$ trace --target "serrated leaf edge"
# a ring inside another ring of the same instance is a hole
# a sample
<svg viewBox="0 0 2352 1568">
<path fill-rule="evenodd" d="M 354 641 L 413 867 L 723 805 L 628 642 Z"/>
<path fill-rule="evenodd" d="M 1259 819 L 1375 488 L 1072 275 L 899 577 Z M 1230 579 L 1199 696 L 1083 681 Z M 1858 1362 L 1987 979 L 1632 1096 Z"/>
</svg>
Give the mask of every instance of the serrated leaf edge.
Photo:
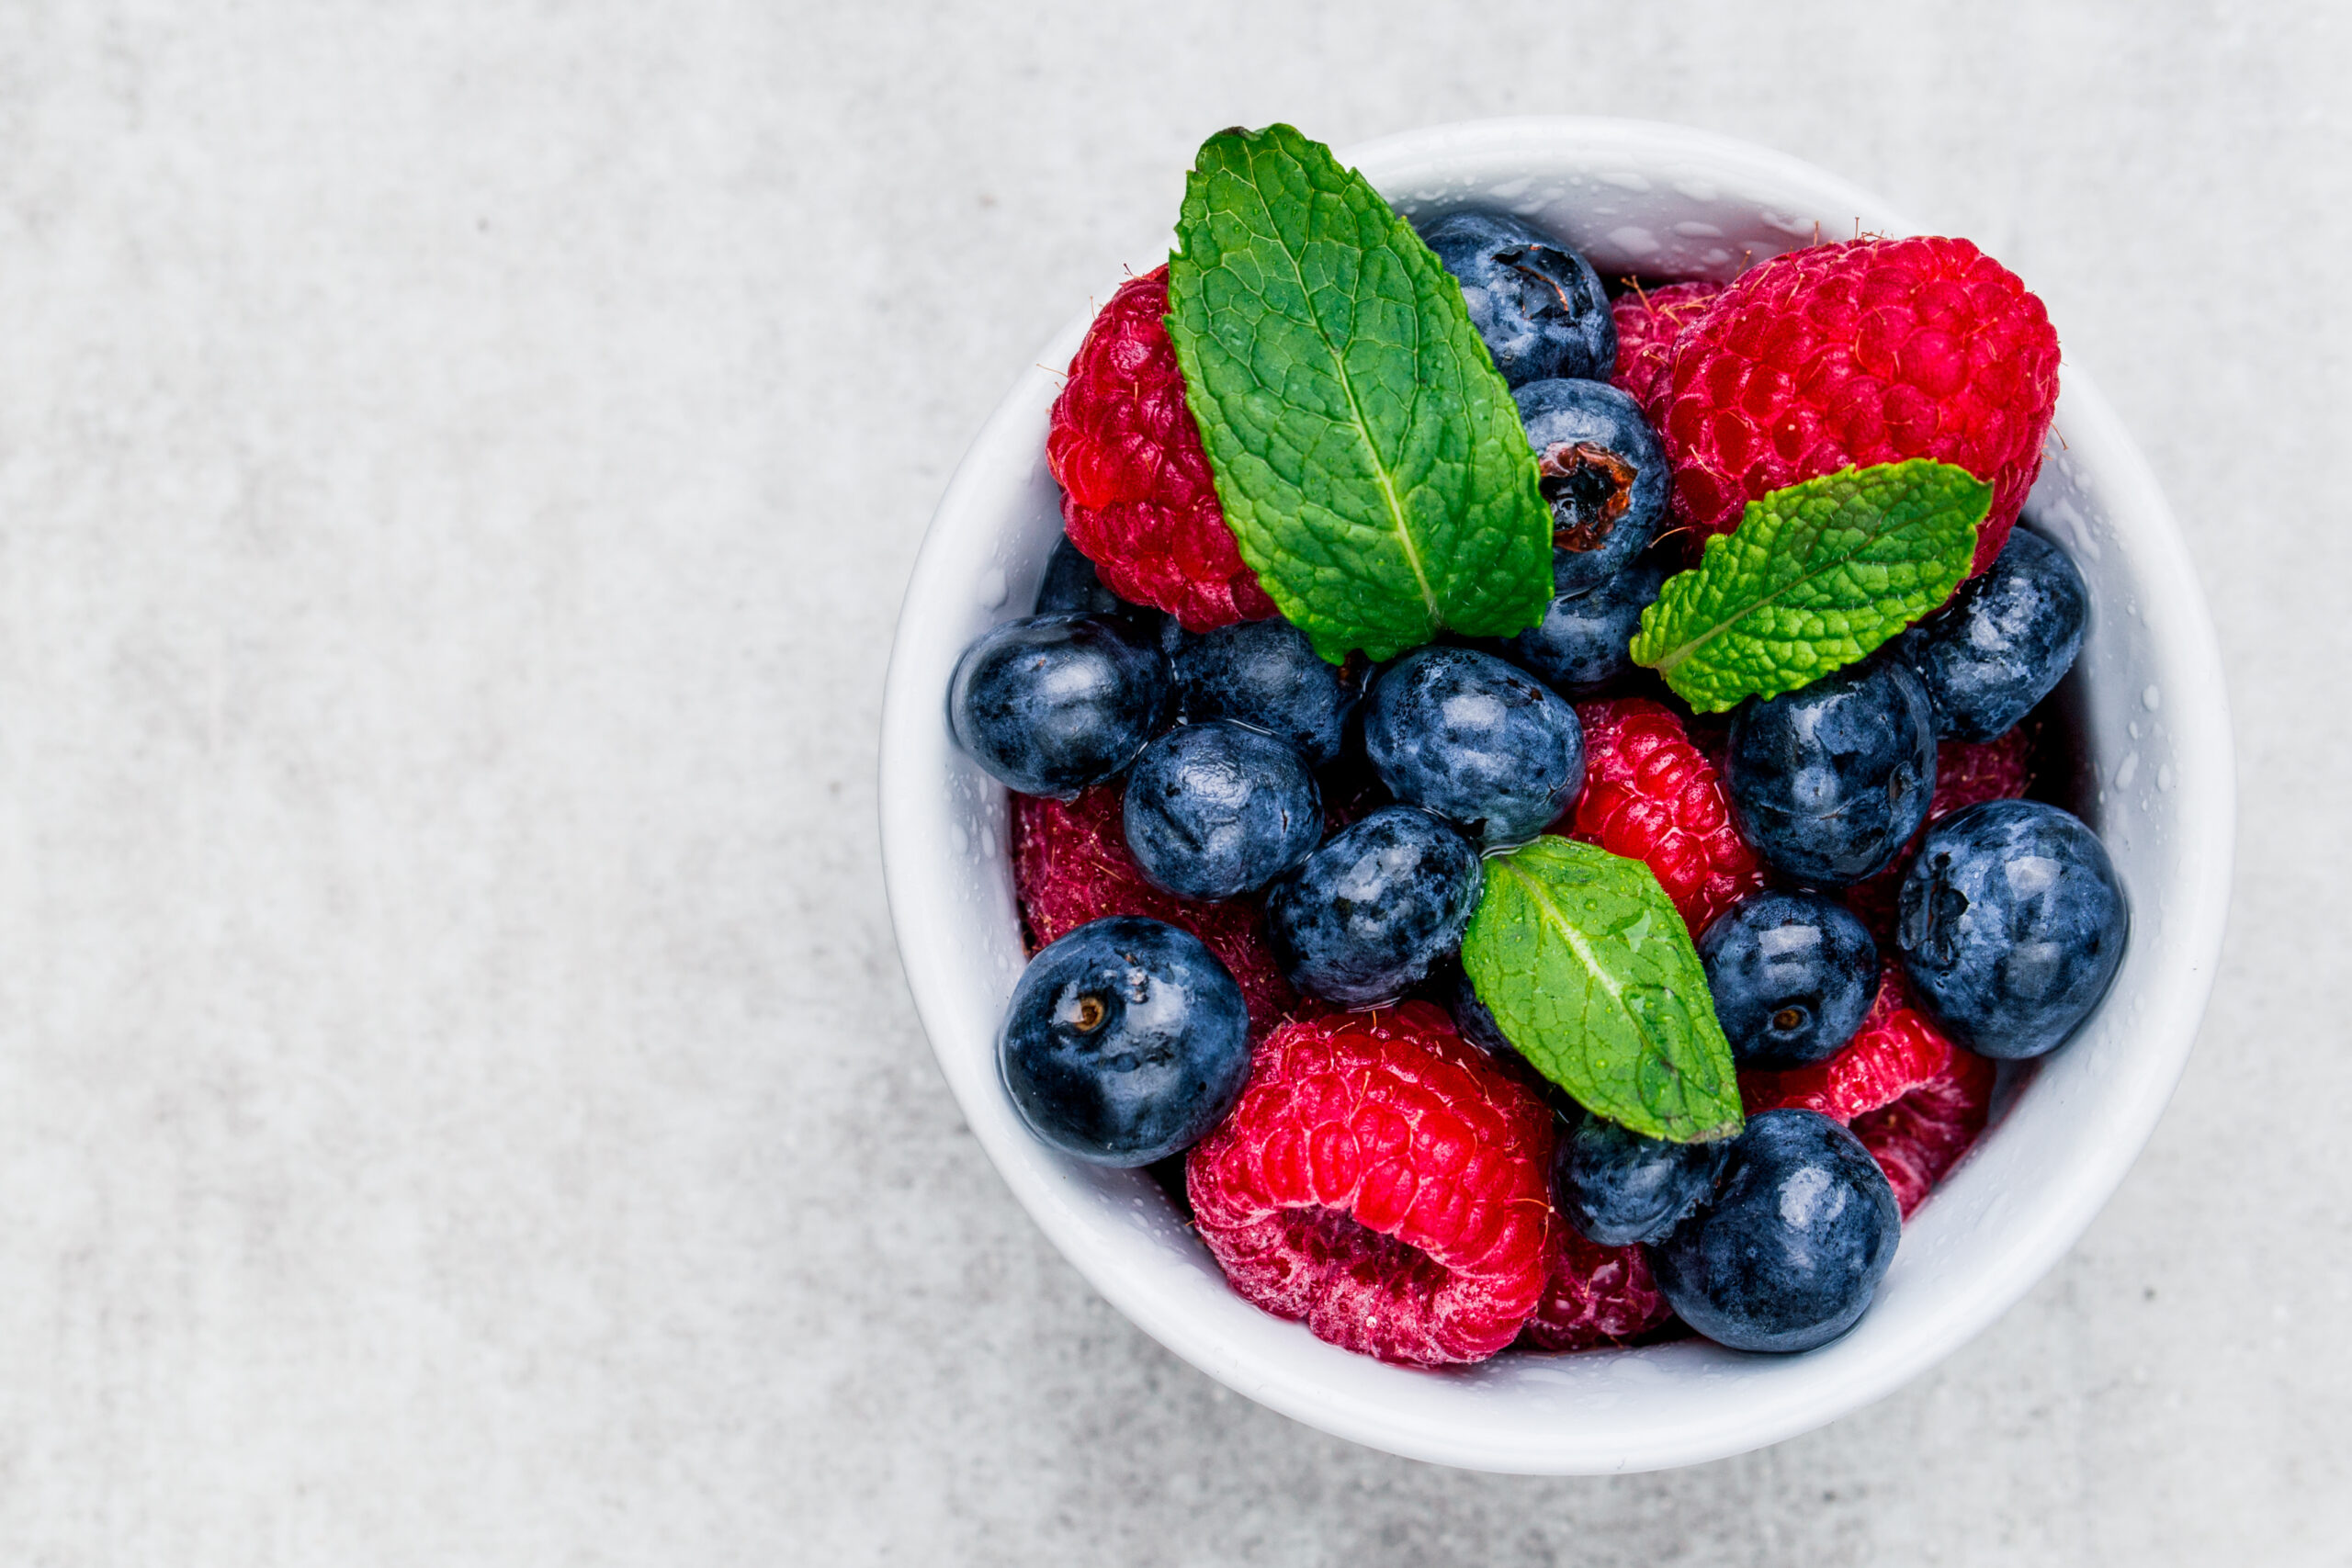
<svg viewBox="0 0 2352 1568">
<path fill-rule="evenodd" d="M 1332 364 L 1336 378 L 1346 398 L 1351 421 L 1374 460 L 1373 466 L 1390 528 L 1419 593 L 1427 629 L 1422 641 L 1449 628 L 1419 544 L 1414 538 L 1406 509 L 1396 490 L 1392 461 L 1376 441 L 1346 364 L 1315 306 L 1300 258 L 1275 225 L 1272 236 L 1279 246 L 1314 324 L 1316 335 Z M 1441 276 L 1449 276 L 1411 225 L 1358 170 L 1341 162 L 1331 149 L 1284 122 L 1275 122 L 1256 130 L 1234 126 L 1207 139 L 1197 154 L 1188 180 L 1200 173 L 1201 156 L 1220 139 L 1231 137 L 1244 145 L 1246 159 L 1254 173 L 1260 145 L 1304 168 L 1299 152 L 1282 145 L 1275 133 L 1285 132 L 1307 148 L 1320 151 L 1346 178 L 1361 184 L 1377 204 L 1394 217 L 1405 244 L 1419 247 Z M 1189 344 L 1170 297 L 1172 306 L 1162 321 L 1178 348 L 1188 405 L 1192 405 L 1195 384 Z M 1327 639 L 1349 645 L 1339 649 L 1340 658 L 1353 646 L 1374 650 L 1357 627 L 1332 637 L 1329 629 L 1301 624 L 1321 656 L 1337 663 L 1334 653 L 1324 646 Z M 1179 243 L 1170 254 L 1171 271 L 1178 261 L 1198 265 L 1182 240 L 1180 219 Z M 1222 502 L 1225 473 L 1213 450 L 1209 452 L 1213 477 Z M 1269 593 L 1279 601 L 1287 597 L 1251 562 L 1252 571 Z M 1479 356 L 1470 359 L 1469 373 L 1475 374 L 1481 366 L 1500 383 L 1501 378 L 1489 362 Z M 1261 206 L 1270 207 L 1261 186 L 1253 178 L 1250 183 Z M 1467 325 L 1466 309 L 1457 292 L 1453 300 Z M 1540 619 L 1544 593 L 1534 597 L 1534 619 Z M 1525 466 L 1529 476 L 1533 474 L 1532 452 Z M 1195 419 L 1200 417 L 1199 408 L 1193 408 Z M 1401 647 L 1384 655 L 1391 658 Z"/>
<path fill-rule="evenodd" d="M 1635 664 L 1657 671 L 1671 688 L 1702 712 L 1722 712 L 1736 705 L 1743 695 L 1762 694 L 1760 685 L 1728 701 L 1706 703 L 1674 682 L 1672 674 L 1708 644 L 1797 590 L 1853 562 L 1851 554 L 1821 564 L 1747 604 L 1736 615 L 1713 626 L 1704 634 L 1655 657 L 1645 657 L 1644 643 L 1653 636 L 1653 617 L 1664 622 L 1678 578 L 1698 579 L 1730 552 L 1736 533 L 1769 514 L 1765 509 L 1773 497 L 1826 479 L 1847 479 L 1857 481 L 1869 473 L 1917 462 L 1958 471 L 1984 492 L 1983 503 L 1968 528 L 1970 559 L 1994 495 L 1994 487 L 1962 467 L 1925 458 L 1910 458 L 1898 463 L 1852 467 L 1780 489 L 1746 503 L 1740 522 L 1731 533 L 1716 535 L 1706 543 L 1700 564 L 1669 580 L 1654 603 L 1643 611 L 1640 628 L 1628 650 Z M 1889 641 L 1932 609 L 1932 605 L 1905 619 L 1859 657 Z M 1841 665 L 1809 675 L 1808 682 L 1834 672 Z M 1690 592 L 1693 597 L 1704 584 L 1695 582 Z M 1905 526 L 1915 526 L 1926 521 L 1923 517 Z"/>
<path fill-rule="evenodd" d="M 1631 1018 L 1634 1011 L 1623 1003 L 1623 988 L 1605 966 L 1599 962 L 1585 933 L 1574 923 L 1546 890 L 1539 879 L 1510 863 L 1510 856 L 1499 856 L 1489 860 L 1488 873 L 1499 871 L 1524 886 L 1543 913 L 1542 919 L 1565 937 L 1589 975 L 1605 989 L 1611 1002 Z M 1728 1079 L 1732 1086 L 1733 1117 L 1684 1139 L 1668 1139 L 1677 1142 L 1711 1142 L 1736 1135 L 1745 1124 L 1744 1111 L 1738 1102 L 1736 1065 L 1732 1063 L 1726 1042 L 1724 1062 L 1733 1068 Z M 1657 884 L 1655 872 L 1645 863 L 1631 857 L 1615 856 L 1638 868 L 1651 882 L 1658 900 L 1666 905 L 1670 916 L 1679 922 L 1679 915 L 1672 915 L 1672 906 L 1660 885 Z M 1660 1057 L 1678 1077 L 1687 1080 L 1688 1075 L 1668 1059 Z M 1713 1002 L 1711 995 L 1704 999 L 1709 1018 L 1713 1018 Z M 1604 1114 L 1588 1106 L 1593 1115 Z M 1636 1022 L 1635 1034 L 1643 1033 Z M 1687 1094 L 1683 1101 L 1687 1109 L 1689 1101 Z M 1557 1086 L 1567 1092 L 1566 1084 Z M 1695 942 L 1691 950 L 1696 960 Z M 1659 1117 L 1661 1124 L 1667 1118 Z"/>
</svg>

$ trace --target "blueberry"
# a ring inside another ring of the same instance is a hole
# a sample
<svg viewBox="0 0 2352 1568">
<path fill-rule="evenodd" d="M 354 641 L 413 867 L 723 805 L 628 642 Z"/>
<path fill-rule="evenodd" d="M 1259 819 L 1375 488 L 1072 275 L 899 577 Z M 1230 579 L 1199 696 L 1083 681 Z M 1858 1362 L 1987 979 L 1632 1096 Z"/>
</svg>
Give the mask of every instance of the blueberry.
<svg viewBox="0 0 2352 1568">
<path fill-rule="evenodd" d="M 1849 1130 L 1814 1111 L 1786 1108 L 1758 1113 L 1729 1146 L 1712 1197 L 1652 1249 L 1652 1265 L 1660 1291 L 1680 1317 L 1700 1333 L 1734 1349 L 1797 1352 L 1826 1343 L 1849 1328 L 1866 1311 L 1900 1241 L 1900 1212 L 1886 1178 L 1861 1143 Z"/>
<path fill-rule="evenodd" d="M 1847 1044 L 1864 1019 L 1876 987 L 1879 967 L 1875 942 L 1864 923 L 1844 905 L 1812 892 L 1769 889 L 1744 897 L 1708 926 L 1698 946 L 1717 1015 L 1739 1068 L 1791 1068 L 1826 1060 Z"/>
<path fill-rule="evenodd" d="M 1039 1138 L 1084 1160 L 1118 1167 L 1142 1167 L 1190 1145 L 1208 1132 L 1238 1101 L 1250 1067 L 1249 1018 L 1243 996 L 1228 971 L 1196 937 L 1173 926 L 1140 917 L 1112 917 L 1083 924 L 1035 954 L 1015 987 L 999 1042 L 1000 1072 L 1016 1107 Z"/>
<path fill-rule="evenodd" d="M 1847 668 L 1790 694 L 1743 705 L 1733 721 L 1725 772 L 1727 794 L 1738 830 L 1777 871 L 1800 883 L 1840 885 L 1860 881 L 1886 866 L 1924 821 L 1932 798 L 1936 757 L 1931 709 L 1917 678 L 1899 661 L 1877 658 Z"/>
<path fill-rule="evenodd" d="M 1648 1138 L 1600 1117 L 1587 1115 L 1556 1143 L 1552 1183 L 1561 1214 L 1589 1239 L 1602 1246 L 1622 1247 L 1661 1238 L 1711 1193 L 1727 1143 L 1679 1143 Z"/>
<path fill-rule="evenodd" d="M 1635 560 L 1596 587 L 1576 590 L 1562 589 L 1547 606 L 1543 621 L 1503 645 L 1504 656 L 1566 695 L 1582 696 L 1597 692 L 1634 671 L 1629 643 L 1639 629 L 1641 612 L 1658 596 L 1667 574 L 1662 567 Z M 1566 581 L 1563 563 L 1581 559 L 1564 550 L 1554 550 L 1555 589 Z"/>
<path fill-rule="evenodd" d="M 1539 834 L 1573 801 L 1583 784 L 1585 760 L 1581 729 L 1572 707 L 1532 676 L 1492 655 L 1459 647 L 1427 646 L 1406 655 L 1380 672 L 1367 705 L 1363 728 L 1367 753 L 1381 780 L 1399 799 L 1445 816 L 1489 848 L 1521 843 Z"/>
<path fill-rule="evenodd" d="M 2003 799 L 1958 811 L 1932 825 L 1902 883 L 1896 944 L 1918 1005 L 1954 1040 L 1981 1055 L 2003 1059 L 2038 1056 L 2062 1044 L 2103 998 L 2120 964 L 2128 936 L 2128 902 L 2104 845 L 2084 823 L 2060 807 L 2034 801 Z"/>
<path fill-rule="evenodd" d="M 1432 965 L 1456 951 L 1477 899 L 1482 878 L 1479 858 L 1464 840 L 1439 818 L 1410 806 L 1382 807 L 1334 835 L 1268 892 L 1265 913 L 1272 953 L 1300 991 L 1349 1008 L 1393 1001 L 1427 975 Z"/>
<path fill-rule="evenodd" d="M 1539 489 L 1551 509 L 1554 524 L 1555 592 L 1566 593 L 1596 587 L 1615 574 L 1653 542 L 1666 507 L 1670 467 L 1658 440 L 1630 396 L 1601 380 L 1545 379 L 1521 386 L 1514 395 L 1529 441 L 1538 457 Z"/>
<path fill-rule="evenodd" d="M 1449 999 L 1451 1013 L 1462 1036 L 1492 1056 L 1516 1055 L 1516 1051 L 1490 1010 L 1478 997 L 1467 973 L 1457 969 Z"/>
<path fill-rule="evenodd" d="M 1306 635 L 1286 620 L 1275 618 L 1234 625 L 1186 638 L 1172 659 L 1180 714 L 1190 722 L 1216 717 L 1235 720 L 1287 740 L 1314 766 L 1320 767 L 1339 757 L 1347 719 L 1361 694 L 1362 675 L 1317 658 Z"/>
<path fill-rule="evenodd" d="M 1158 647 L 1172 659 L 1187 636 L 1174 618 L 1157 608 L 1132 604 L 1118 597 L 1101 580 L 1094 565 L 1064 534 L 1049 554 L 1034 613 L 1084 613 L 1109 616 L 1121 622 L 1130 640 Z"/>
<path fill-rule="evenodd" d="M 1947 606 L 1904 633 L 1896 650 L 1919 676 L 1932 702 L 1940 736 L 1973 742 L 1990 740 L 2014 725 L 2052 691 L 2073 665 L 2088 622 L 2089 594 L 2080 573 L 2062 549 L 2019 526 L 1986 571 L 1963 585 Z"/>
<path fill-rule="evenodd" d="M 1598 276 L 1583 256 L 1510 216 L 1460 210 L 1439 219 L 1420 231 L 1422 239 L 1460 285 L 1470 318 L 1509 385 L 1555 377 L 1607 378 L 1613 369 L 1618 346 L 1614 317 Z"/>
<path fill-rule="evenodd" d="M 1117 615 L 1132 609 L 1102 582 L 1092 561 L 1084 555 L 1066 535 L 1059 536 L 1048 558 L 1035 605 L 1036 614 L 1080 613 Z"/>
<path fill-rule="evenodd" d="M 1169 694 L 1168 660 L 1156 648 L 1136 642 L 1132 629 L 1107 616 L 1060 614 L 1034 616 L 998 625 L 967 648 L 954 672 L 949 697 L 951 727 L 958 741 L 992 776 L 1020 793 L 1067 797 L 1125 769 L 1158 728 Z"/>
<path fill-rule="evenodd" d="M 1179 727 L 1148 745 L 1130 771 L 1123 802 L 1125 840 L 1145 874 L 1158 886 L 1186 898 L 1225 899 L 1255 890 L 1307 856 L 1319 840 L 1322 821 L 1317 784 L 1295 750 L 1288 742 L 1226 720 Z"/>
</svg>

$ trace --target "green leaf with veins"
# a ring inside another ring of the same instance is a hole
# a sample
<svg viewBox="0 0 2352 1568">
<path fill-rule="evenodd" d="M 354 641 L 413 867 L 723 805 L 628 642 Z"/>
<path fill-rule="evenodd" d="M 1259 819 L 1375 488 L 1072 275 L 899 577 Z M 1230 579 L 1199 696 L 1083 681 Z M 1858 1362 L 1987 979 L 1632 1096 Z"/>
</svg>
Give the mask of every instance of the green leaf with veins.
<svg viewBox="0 0 2352 1568">
<path fill-rule="evenodd" d="M 1212 136 L 1189 175 L 1170 265 L 1169 325 L 1225 515 L 1242 554 L 1279 608 L 1333 662 L 1358 648 L 1378 661 L 1450 630 L 1474 636 L 1508 637 L 1539 621 L 1552 595 L 1550 514 L 1514 402 L 1468 316 L 1458 283 L 1368 182 L 1288 125 Z"/>
<path fill-rule="evenodd" d="M 1745 1124 L 1733 1057 L 1714 1012 L 1705 974 L 1683 920 L 1646 864 L 1579 842 L 1548 835 L 1487 863 L 1482 896 L 1463 943 L 1462 959 L 1475 989 L 1510 1042 L 1542 1073 L 1592 1112 L 1652 1138 L 1695 1142 L 1732 1136 Z"/>
<path fill-rule="evenodd" d="M 1748 503 L 1736 531 L 1708 540 L 1700 566 L 1669 578 L 1657 600 L 1645 610 L 1630 650 L 1635 662 L 1657 670 L 1670 687 L 1700 712 L 1723 712 L 1750 694 L 1768 698 L 1801 687 L 1860 659 L 1946 601 L 1966 574 L 1994 491 L 1963 468 L 1926 458 L 1838 472 L 1782 489 Z"/>
</svg>

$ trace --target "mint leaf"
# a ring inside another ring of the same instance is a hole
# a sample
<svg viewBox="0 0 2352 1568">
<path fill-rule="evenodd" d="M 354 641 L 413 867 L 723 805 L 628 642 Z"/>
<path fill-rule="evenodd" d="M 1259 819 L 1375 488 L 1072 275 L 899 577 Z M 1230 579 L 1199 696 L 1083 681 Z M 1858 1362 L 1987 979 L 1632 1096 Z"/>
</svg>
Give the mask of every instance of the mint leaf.
<svg viewBox="0 0 2352 1568">
<path fill-rule="evenodd" d="M 1537 1069 L 1593 1112 L 1646 1136 L 1690 1143 L 1730 1136 L 1745 1124 L 1732 1055 L 1713 1010 L 1706 976 L 1683 920 L 1646 864 L 1582 843 L 1547 835 L 1487 864 L 1484 890 L 1465 936 L 1461 955 L 1476 991 L 1512 1043 Z"/>
<path fill-rule="evenodd" d="M 1949 597 L 1968 570 L 1993 489 L 1960 468 L 1923 458 L 1841 471 L 1782 489 L 1748 503 L 1735 532 L 1708 540 L 1700 566 L 1669 578 L 1630 646 L 1634 661 L 1657 670 L 1670 687 L 1700 712 L 1725 711 L 1749 694 L 1769 697 L 1799 688 L 1863 657 Z"/>
<path fill-rule="evenodd" d="M 1283 612 L 1333 662 L 1359 647 L 1376 661 L 1451 631 L 1506 637 L 1539 621 L 1551 596 L 1551 520 L 1515 405 L 1468 317 L 1459 287 L 1409 227 L 1363 178 L 1288 125 L 1225 131 L 1204 142 L 1188 180 L 1171 265 L 1169 324 L 1226 518 L 1244 557 Z"/>
</svg>

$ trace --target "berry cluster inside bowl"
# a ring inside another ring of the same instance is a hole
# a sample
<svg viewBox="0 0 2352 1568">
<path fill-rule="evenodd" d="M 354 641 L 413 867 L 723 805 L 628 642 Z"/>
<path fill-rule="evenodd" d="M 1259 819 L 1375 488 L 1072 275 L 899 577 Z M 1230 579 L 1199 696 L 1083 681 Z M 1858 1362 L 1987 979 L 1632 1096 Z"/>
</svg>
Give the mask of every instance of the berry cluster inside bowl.
<svg viewBox="0 0 2352 1568">
<path fill-rule="evenodd" d="M 1842 1334 L 1866 1312 L 1910 1215 L 1987 1125 L 1996 1063 L 2059 1049 L 2102 999 L 2124 950 L 2126 899 L 2097 834 L 2030 790 L 2043 709 L 2079 650 L 2092 605 L 2064 551 L 2018 522 L 2056 400 L 2057 343 L 2039 299 L 1967 241 L 1860 239 L 1787 252 L 1729 279 L 1601 279 L 1576 251 L 1505 213 L 1455 210 L 1414 228 L 1318 144 L 1283 126 L 1212 137 L 1191 175 L 1171 262 L 1117 290 L 1072 360 L 1046 443 L 1066 525 L 1032 615 L 995 626 L 964 653 L 946 699 L 956 741 L 1012 792 L 1014 878 L 1031 952 L 998 1038 L 1003 1088 L 1035 1134 L 1077 1159 L 1155 1169 L 1239 1294 L 1340 1346 L 1411 1365 L 1631 1344 L 1693 1330 L 1739 1350 L 1804 1351 Z"/>
</svg>

